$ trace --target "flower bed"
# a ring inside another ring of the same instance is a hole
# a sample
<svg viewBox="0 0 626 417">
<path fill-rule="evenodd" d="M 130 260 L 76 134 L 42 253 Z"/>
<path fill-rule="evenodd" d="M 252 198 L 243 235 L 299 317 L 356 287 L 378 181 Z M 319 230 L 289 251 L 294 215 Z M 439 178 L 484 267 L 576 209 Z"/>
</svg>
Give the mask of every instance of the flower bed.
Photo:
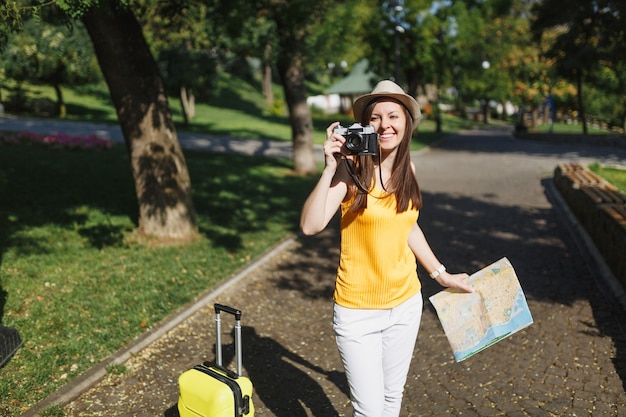
<svg viewBox="0 0 626 417">
<path fill-rule="evenodd" d="M 113 145 L 109 139 L 101 138 L 95 135 L 81 136 L 74 136 L 64 133 L 51 134 L 45 135 L 26 131 L 24 132 L 0 132 L 0 146 L 26 144 L 32 144 L 44 146 L 54 149 L 108 149 Z"/>
</svg>

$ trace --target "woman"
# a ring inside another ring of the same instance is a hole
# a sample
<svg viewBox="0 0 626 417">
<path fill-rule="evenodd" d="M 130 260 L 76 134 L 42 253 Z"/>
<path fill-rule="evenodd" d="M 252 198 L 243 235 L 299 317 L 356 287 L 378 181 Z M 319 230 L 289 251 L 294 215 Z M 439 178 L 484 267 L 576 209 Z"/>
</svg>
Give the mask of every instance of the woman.
<svg viewBox="0 0 626 417">
<path fill-rule="evenodd" d="M 414 166 L 410 159 L 410 144 L 412 133 L 421 118 L 418 102 L 391 81 L 383 80 L 370 93 L 354 101 L 354 113 L 358 123 L 373 126 L 378 136 L 378 155 L 352 155 L 345 147 L 345 137 L 334 131 L 340 123 L 332 123 L 327 130 L 327 138 L 324 144 L 325 167 L 318 182 L 303 206 L 300 226 L 304 234 L 311 235 L 323 230 L 337 211 L 341 210 L 341 251 L 335 286 L 333 324 L 338 348 L 350 387 L 354 416 L 377 417 L 399 416 L 402 397 L 421 318 L 423 303 L 416 259 L 440 285 L 471 292 L 467 274 L 450 274 L 435 256 L 416 221 L 422 204 Z"/>
</svg>

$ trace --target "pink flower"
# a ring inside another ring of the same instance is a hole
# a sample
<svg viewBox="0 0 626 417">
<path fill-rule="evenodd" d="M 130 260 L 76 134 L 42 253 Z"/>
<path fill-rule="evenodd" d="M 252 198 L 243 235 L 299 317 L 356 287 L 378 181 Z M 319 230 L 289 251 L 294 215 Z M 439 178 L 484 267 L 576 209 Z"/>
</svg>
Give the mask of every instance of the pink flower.
<svg viewBox="0 0 626 417">
<path fill-rule="evenodd" d="M 100 138 L 93 134 L 86 136 L 72 136 L 66 133 L 61 133 L 44 135 L 26 131 L 11 134 L 0 132 L 0 144 L 10 144 L 14 145 L 31 143 L 44 146 L 61 149 L 110 149 L 112 145 L 110 139 Z"/>
</svg>

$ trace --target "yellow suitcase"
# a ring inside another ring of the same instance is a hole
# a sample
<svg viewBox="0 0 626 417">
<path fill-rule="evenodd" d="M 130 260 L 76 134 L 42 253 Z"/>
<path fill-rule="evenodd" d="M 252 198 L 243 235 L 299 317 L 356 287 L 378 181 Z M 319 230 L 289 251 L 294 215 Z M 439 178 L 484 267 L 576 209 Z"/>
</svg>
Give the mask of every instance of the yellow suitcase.
<svg viewBox="0 0 626 417">
<path fill-rule="evenodd" d="M 253 386 L 249 378 L 242 376 L 241 310 L 215 303 L 216 339 L 216 363 L 205 362 L 201 365 L 197 365 L 181 374 L 179 378 L 179 390 L 178 409 L 180 417 L 254 417 L 254 408 L 252 399 L 253 391 Z M 235 356 L 237 364 L 236 373 L 225 368 L 222 363 L 221 326 L 221 319 L 220 315 L 222 311 L 235 315 Z"/>
</svg>

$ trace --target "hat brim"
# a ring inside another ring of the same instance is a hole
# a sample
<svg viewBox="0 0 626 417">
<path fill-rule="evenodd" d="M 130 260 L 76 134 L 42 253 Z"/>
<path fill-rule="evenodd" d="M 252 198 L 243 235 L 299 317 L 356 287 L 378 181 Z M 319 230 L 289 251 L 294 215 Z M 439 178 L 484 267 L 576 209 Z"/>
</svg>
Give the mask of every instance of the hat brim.
<svg viewBox="0 0 626 417">
<path fill-rule="evenodd" d="M 374 101 L 386 98 L 391 98 L 401 103 L 409 112 L 413 120 L 414 126 L 418 125 L 421 119 L 421 113 L 419 105 L 413 97 L 407 94 L 394 93 L 390 92 L 380 92 L 378 93 L 372 93 L 361 96 L 356 99 L 353 104 L 353 110 L 356 121 L 362 124 L 368 124 L 368 121 L 362 120 L 364 116 L 364 112 L 367 106 Z"/>
</svg>

